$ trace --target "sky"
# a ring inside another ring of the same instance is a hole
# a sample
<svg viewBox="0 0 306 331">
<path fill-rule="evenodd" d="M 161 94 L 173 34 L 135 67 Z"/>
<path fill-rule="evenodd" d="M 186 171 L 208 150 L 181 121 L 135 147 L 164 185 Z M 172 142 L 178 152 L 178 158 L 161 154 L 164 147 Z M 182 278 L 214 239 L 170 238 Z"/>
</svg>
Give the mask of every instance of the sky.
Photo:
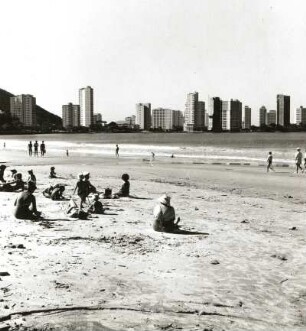
<svg viewBox="0 0 306 331">
<path fill-rule="evenodd" d="M 139 102 L 150 102 L 153 108 L 161 107 L 184 110 L 187 93 L 197 91 L 201 100 L 207 102 L 208 97 L 218 96 L 225 100 L 238 99 L 252 108 L 252 122 L 258 125 L 258 109 L 264 104 L 268 109 L 276 109 L 276 94 L 291 95 L 291 119 L 293 123 L 295 109 L 301 105 L 306 105 L 306 2 L 302 0 L 99 0 L 0 0 L 1 15 L 0 26 L 0 64 L 0 87 L 14 94 L 31 94 L 35 96 L 39 105 L 61 117 L 62 105 L 71 102 L 78 104 L 78 89 L 89 85 L 94 88 L 94 102 L 95 112 L 101 112 L 105 121 L 120 120 L 135 113 L 135 104 Z"/>
</svg>

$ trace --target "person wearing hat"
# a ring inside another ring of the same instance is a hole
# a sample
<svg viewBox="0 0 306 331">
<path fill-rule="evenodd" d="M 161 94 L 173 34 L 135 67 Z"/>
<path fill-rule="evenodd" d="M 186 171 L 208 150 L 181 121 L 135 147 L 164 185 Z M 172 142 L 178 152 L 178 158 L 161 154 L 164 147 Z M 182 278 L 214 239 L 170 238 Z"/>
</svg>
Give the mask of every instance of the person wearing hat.
<svg viewBox="0 0 306 331">
<path fill-rule="evenodd" d="M 6 168 L 6 166 L 2 164 L 1 166 L 0 164 L 0 180 L 2 183 L 6 183 L 6 180 L 4 178 L 4 172 Z"/>
<path fill-rule="evenodd" d="M 36 185 L 32 182 L 29 182 L 28 185 L 27 191 L 23 192 L 21 192 L 19 196 L 17 198 L 14 204 L 15 208 L 14 212 L 14 216 L 19 219 L 23 219 L 36 220 L 40 218 L 41 214 L 41 212 L 37 211 L 36 203 L 36 199 L 34 195 L 33 194 L 36 189 Z"/>
<path fill-rule="evenodd" d="M 303 155 L 300 148 L 297 148 L 297 152 L 295 157 L 296 165 L 296 173 L 298 173 L 299 169 L 303 172 L 302 173 L 304 172 L 301 166 L 303 157 Z"/>
<path fill-rule="evenodd" d="M 24 181 L 22 179 L 22 175 L 21 173 L 17 173 L 16 176 L 16 180 L 12 182 L 8 183 L 4 183 L 4 184 L 0 189 L 0 191 L 9 192 L 13 192 L 20 191 L 18 190 L 24 191 L 25 185 Z"/>
<path fill-rule="evenodd" d="M 84 184 L 84 185 L 86 192 L 86 197 L 91 193 L 96 193 L 97 191 L 95 187 L 96 186 L 93 186 L 89 180 L 90 176 L 90 173 L 86 171 L 87 172 L 83 172 Z"/>
<path fill-rule="evenodd" d="M 32 169 L 28 171 L 29 175 L 27 182 L 29 183 L 30 181 L 34 183 L 36 186 L 36 176 L 34 174 Z"/>
<path fill-rule="evenodd" d="M 53 165 L 50 169 L 49 179 L 50 178 L 57 178 L 55 171 L 55 167 Z"/>
<path fill-rule="evenodd" d="M 159 204 L 155 206 L 154 211 L 154 216 L 153 229 L 158 232 L 173 232 L 178 229 L 178 224 L 180 220 L 179 216 L 176 223 L 175 220 L 175 211 L 174 209 L 170 204 L 171 197 L 166 194 L 163 194 L 158 200 Z"/>
</svg>

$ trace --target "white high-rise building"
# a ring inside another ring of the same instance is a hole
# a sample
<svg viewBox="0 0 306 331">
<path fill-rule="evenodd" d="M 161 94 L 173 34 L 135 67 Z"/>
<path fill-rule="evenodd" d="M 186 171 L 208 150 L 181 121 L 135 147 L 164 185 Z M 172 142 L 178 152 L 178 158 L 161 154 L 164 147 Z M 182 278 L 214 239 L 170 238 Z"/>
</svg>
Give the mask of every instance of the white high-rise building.
<svg viewBox="0 0 306 331">
<path fill-rule="evenodd" d="M 151 127 L 151 104 L 149 103 L 140 103 L 136 104 L 136 124 L 138 125 L 140 129 L 145 130 L 149 130 Z"/>
<path fill-rule="evenodd" d="M 267 123 L 267 110 L 265 106 L 262 106 L 259 110 L 259 123 L 260 127 L 262 125 L 266 125 Z"/>
<path fill-rule="evenodd" d="M 67 128 L 72 127 L 79 127 L 80 125 L 80 107 L 79 105 L 75 105 L 71 103 L 66 104 L 68 105 L 63 105 L 62 108 L 62 115 L 63 127 Z"/>
<path fill-rule="evenodd" d="M 81 118 L 81 126 L 88 127 L 93 124 L 94 103 L 94 99 L 93 90 L 90 86 L 86 86 L 88 87 L 82 88 L 79 91 L 80 116 Z"/>
<path fill-rule="evenodd" d="M 10 98 L 10 109 L 11 115 L 18 118 L 21 123 L 25 126 L 32 126 L 36 125 L 36 98 L 31 95 L 27 94 L 23 94 L 21 95 L 15 96 Z"/>
<path fill-rule="evenodd" d="M 192 92 L 194 93 L 189 93 L 187 94 L 187 98 L 185 106 L 184 119 L 184 131 L 188 132 L 199 131 L 204 129 L 205 121 L 205 102 L 201 101 L 198 100 L 198 92 Z"/>
<path fill-rule="evenodd" d="M 271 111 L 267 112 L 267 125 L 269 125 L 276 124 L 277 118 L 277 114 L 276 110 L 269 110 Z"/>
<path fill-rule="evenodd" d="M 229 101 L 222 101 L 222 130 L 229 131 L 230 129 L 230 105 Z"/>
</svg>

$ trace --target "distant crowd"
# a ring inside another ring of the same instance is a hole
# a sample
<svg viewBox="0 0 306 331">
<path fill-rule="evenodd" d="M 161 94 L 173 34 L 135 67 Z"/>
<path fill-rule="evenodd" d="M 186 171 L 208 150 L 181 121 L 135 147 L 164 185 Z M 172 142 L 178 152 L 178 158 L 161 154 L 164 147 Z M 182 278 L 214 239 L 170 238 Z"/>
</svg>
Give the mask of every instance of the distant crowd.
<svg viewBox="0 0 306 331">
<path fill-rule="evenodd" d="M 40 156 L 45 156 L 46 152 L 46 146 L 43 140 L 39 145 L 38 141 L 35 141 L 32 145 L 32 141 L 31 140 L 28 144 L 28 155 L 30 156 L 34 156 L 38 157 L 40 152 Z"/>
</svg>

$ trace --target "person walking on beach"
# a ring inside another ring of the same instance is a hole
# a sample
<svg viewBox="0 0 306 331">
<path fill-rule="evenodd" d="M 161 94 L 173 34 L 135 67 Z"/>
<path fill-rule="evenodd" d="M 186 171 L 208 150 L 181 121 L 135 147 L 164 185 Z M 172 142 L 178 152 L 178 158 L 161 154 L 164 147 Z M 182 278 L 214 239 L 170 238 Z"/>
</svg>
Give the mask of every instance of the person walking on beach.
<svg viewBox="0 0 306 331">
<path fill-rule="evenodd" d="M 3 146 L 4 150 L 6 147 L 6 143 L 4 141 Z"/>
<path fill-rule="evenodd" d="M 38 143 L 39 142 L 35 141 L 34 146 L 34 156 L 37 156 L 38 158 Z"/>
<path fill-rule="evenodd" d="M 151 166 L 153 166 L 153 162 L 155 159 L 155 154 L 152 150 L 151 155 L 150 162 Z"/>
<path fill-rule="evenodd" d="M 296 165 L 296 172 L 298 175 L 299 168 L 303 174 L 304 171 L 302 167 L 301 167 L 303 156 L 302 152 L 301 152 L 300 148 L 297 148 L 297 152 L 295 157 Z"/>
<path fill-rule="evenodd" d="M 269 172 L 269 170 L 275 171 L 274 170 L 274 169 L 272 165 L 273 161 L 273 158 L 271 150 L 268 154 L 267 163 L 267 172 Z"/>
<path fill-rule="evenodd" d="M 66 156 L 69 157 L 69 150 L 67 148 L 66 152 Z"/>
<path fill-rule="evenodd" d="M 119 147 L 117 143 L 115 151 L 116 158 L 117 156 L 119 159 Z"/>
</svg>

